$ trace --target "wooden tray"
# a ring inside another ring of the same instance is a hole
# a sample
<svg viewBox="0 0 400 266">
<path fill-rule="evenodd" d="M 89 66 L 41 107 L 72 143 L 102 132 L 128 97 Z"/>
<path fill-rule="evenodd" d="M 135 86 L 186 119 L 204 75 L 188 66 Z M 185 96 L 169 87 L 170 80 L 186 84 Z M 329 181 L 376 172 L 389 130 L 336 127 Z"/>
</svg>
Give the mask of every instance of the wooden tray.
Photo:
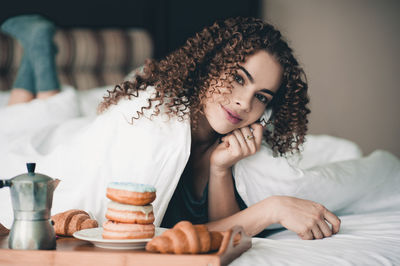
<svg viewBox="0 0 400 266">
<path fill-rule="evenodd" d="M 8 248 L 8 236 L 0 236 L 0 265 L 100 265 L 113 265 L 117 266 L 122 265 L 189 265 L 193 266 L 200 265 L 227 265 L 251 247 L 251 238 L 246 234 L 241 226 L 237 226 L 226 232 L 219 251 L 215 253 L 196 255 L 183 255 L 161 254 L 151 253 L 144 250 L 122 250 L 104 249 L 96 247 L 90 243 L 70 237 L 60 238 L 57 241 L 57 250 L 14 250 Z"/>
</svg>

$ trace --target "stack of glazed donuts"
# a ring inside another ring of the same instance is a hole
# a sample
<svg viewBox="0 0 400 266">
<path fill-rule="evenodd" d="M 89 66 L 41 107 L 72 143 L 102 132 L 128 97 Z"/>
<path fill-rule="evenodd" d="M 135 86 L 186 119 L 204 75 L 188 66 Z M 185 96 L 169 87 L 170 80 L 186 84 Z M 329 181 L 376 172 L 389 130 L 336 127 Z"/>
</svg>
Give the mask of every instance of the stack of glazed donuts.
<svg viewBox="0 0 400 266">
<path fill-rule="evenodd" d="M 151 204 L 156 198 L 156 190 L 153 186 L 127 182 L 113 182 L 108 185 L 106 195 L 111 200 L 108 204 L 106 214 L 107 221 L 103 225 L 103 231 L 102 235 L 104 239 L 135 239 L 152 238 L 155 232 L 153 208 Z"/>
</svg>

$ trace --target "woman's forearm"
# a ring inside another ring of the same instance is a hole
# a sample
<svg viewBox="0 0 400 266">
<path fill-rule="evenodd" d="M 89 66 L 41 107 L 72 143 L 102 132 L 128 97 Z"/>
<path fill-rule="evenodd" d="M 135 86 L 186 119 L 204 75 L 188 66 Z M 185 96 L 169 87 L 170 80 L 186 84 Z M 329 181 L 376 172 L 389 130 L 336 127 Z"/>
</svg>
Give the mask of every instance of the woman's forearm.
<svg viewBox="0 0 400 266">
<path fill-rule="evenodd" d="M 284 227 L 298 234 L 301 239 L 319 239 L 330 236 L 339 232 L 340 226 L 340 219 L 334 214 L 328 210 L 321 204 L 311 201 L 288 196 L 271 196 L 253 205 L 248 208 L 233 215 L 207 224 L 210 231 L 225 231 L 236 225 L 241 225 L 249 236 L 254 236 L 273 223 L 279 223 Z"/>
<path fill-rule="evenodd" d="M 223 171 L 217 171 L 211 168 L 210 170 L 210 174 L 208 192 L 208 213 L 210 221 L 215 221 L 232 215 L 240 211 L 240 209 L 235 197 L 234 190 L 234 185 L 232 179 L 232 174 L 230 168 Z"/>
<path fill-rule="evenodd" d="M 228 230 L 234 226 L 239 225 L 243 226 L 244 230 L 248 235 L 252 236 L 256 235 L 270 225 L 276 222 L 271 209 L 273 198 L 274 197 L 270 197 L 253 205 L 246 209 L 238 212 L 228 217 L 214 221 L 210 222 L 206 224 L 210 231 L 224 231 Z"/>
</svg>

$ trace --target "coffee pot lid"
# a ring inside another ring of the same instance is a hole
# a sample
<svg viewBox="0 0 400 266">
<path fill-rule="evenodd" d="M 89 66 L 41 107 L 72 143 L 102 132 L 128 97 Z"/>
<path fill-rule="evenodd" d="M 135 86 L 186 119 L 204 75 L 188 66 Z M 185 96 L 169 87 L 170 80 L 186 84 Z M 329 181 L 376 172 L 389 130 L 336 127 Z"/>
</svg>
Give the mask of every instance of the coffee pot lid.
<svg viewBox="0 0 400 266">
<path fill-rule="evenodd" d="M 38 173 L 35 173 L 35 171 L 36 163 L 26 163 L 27 167 L 28 173 L 23 174 L 16 176 L 13 178 L 11 180 L 12 183 L 19 182 L 24 182 L 43 183 L 41 182 L 46 183 L 53 180 L 53 179 L 46 175 Z"/>
</svg>

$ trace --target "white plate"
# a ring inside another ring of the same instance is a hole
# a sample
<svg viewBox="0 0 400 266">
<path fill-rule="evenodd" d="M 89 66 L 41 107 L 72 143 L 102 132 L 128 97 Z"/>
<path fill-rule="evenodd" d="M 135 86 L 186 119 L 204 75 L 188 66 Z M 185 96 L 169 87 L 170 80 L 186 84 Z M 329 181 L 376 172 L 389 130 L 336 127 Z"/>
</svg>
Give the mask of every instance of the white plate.
<svg viewBox="0 0 400 266">
<path fill-rule="evenodd" d="M 120 239 L 122 240 L 114 239 L 105 239 L 102 237 L 103 227 L 98 228 L 94 228 L 81 230 L 74 233 L 73 232 L 73 236 L 78 239 L 88 241 L 92 243 L 96 246 L 101 248 L 116 249 L 144 249 L 146 245 L 152 238 L 140 239 Z M 167 229 L 161 228 L 157 227 L 159 228 L 155 228 L 155 236 L 159 235 Z"/>
</svg>

